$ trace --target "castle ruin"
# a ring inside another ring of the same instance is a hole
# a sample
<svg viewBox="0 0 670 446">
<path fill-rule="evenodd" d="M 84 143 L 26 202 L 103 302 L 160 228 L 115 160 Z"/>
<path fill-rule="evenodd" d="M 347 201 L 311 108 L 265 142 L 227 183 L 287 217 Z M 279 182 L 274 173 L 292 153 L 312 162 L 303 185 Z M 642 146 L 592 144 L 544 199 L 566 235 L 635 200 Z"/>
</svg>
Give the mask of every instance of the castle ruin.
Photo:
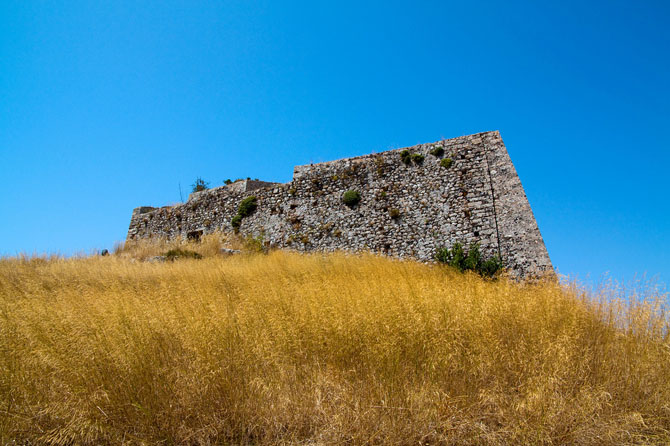
<svg viewBox="0 0 670 446">
<path fill-rule="evenodd" d="M 293 180 L 285 184 L 245 180 L 191 194 L 186 203 L 158 208 L 140 207 L 133 211 L 127 237 L 128 241 L 147 237 L 194 238 L 216 231 L 236 232 L 262 240 L 266 246 L 304 251 L 368 251 L 403 258 L 431 261 L 439 247 L 450 247 L 457 242 L 467 246 L 476 242 L 485 256 L 499 255 L 510 272 L 517 276 L 540 275 L 553 270 L 547 251 L 520 181 L 499 133 L 494 131 L 340 160 L 294 167 Z M 254 196 L 257 207 L 251 214 L 232 223 L 242 200 Z M 348 191 L 357 191 L 361 198 L 356 204 L 344 204 L 343 195 Z"/>
</svg>

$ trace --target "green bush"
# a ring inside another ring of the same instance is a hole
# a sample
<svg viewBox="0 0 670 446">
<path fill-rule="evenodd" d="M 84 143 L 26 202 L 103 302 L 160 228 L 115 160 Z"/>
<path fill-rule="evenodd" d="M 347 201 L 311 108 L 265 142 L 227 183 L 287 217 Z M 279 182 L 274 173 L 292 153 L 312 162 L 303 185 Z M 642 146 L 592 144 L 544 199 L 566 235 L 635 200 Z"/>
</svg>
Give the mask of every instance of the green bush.
<svg viewBox="0 0 670 446">
<path fill-rule="evenodd" d="M 448 168 L 453 165 L 453 160 L 450 158 L 445 158 L 441 160 L 440 165 L 441 167 Z"/>
<path fill-rule="evenodd" d="M 443 155 L 444 153 L 444 148 L 440 146 L 434 146 L 432 150 L 429 152 L 434 156 L 439 157 Z"/>
<path fill-rule="evenodd" d="M 202 255 L 194 251 L 179 248 L 175 248 L 168 251 L 164 254 L 166 260 L 173 261 L 180 258 L 184 258 L 201 259 Z"/>
<path fill-rule="evenodd" d="M 413 153 L 411 157 L 413 162 L 414 161 L 417 164 L 422 164 L 425 158 L 425 156 L 421 154 L 417 153 Z"/>
<path fill-rule="evenodd" d="M 469 271 L 473 271 L 477 273 L 482 277 L 493 278 L 504 268 L 501 260 L 498 256 L 494 256 L 488 259 L 482 257 L 478 243 L 471 244 L 467 254 L 460 243 L 455 243 L 451 249 L 444 247 L 438 249 L 436 253 L 435 258 L 438 262 L 447 264 L 461 272 Z"/>
<path fill-rule="evenodd" d="M 238 215 L 244 218 L 252 214 L 256 210 L 257 206 L 257 200 L 256 196 L 250 196 L 241 201 L 238 210 Z"/>
<path fill-rule="evenodd" d="M 399 209 L 395 208 L 390 208 L 388 211 L 390 216 L 392 219 L 396 219 L 400 217 L 400 213 Z"/>
<path fill-rule="evenodd" d="M 462 266 L 464 265 L 465 253 L 461 244 L 459 243 L 455 243 L 451 250 L 445 247 L 439 248 L 436 253 L 435 258 L 438 262 L 448 264 L 462 272 L 463 270 Z"/>
<path fill-rule="evenodd" d="M 356 190 L 347 190 L 343 195 L 342 200 L 344 204 L 350 207 L 352 207 L 359 203 L 361 199 L 361 194 Z"/>
<path fill-rule="evenodd" d="M 257 196 L 251 196 L 246 198 L 241 201 L 238 207 L 238 212 L 231 220 L 231 225 L 236 232 L 238 232 L 242 222 L 243 218 L 247 217 L 255 211 L 257 207 Z"/>
<path fill-rule="evenodd" d="M 197 192 L 202 191 L 208 189 L 209 185 L 209 182 L 204 181 L 202 178 L 198 177 L 195 182 L 195 183 L 191 185 L 192 189 L 192 192 Z"/>
<path fill-rule="evenodd" d="M 407 165 L 411 164 L 412 161 L 416 163 L 417 164 L 422 164 L 425 158 L 423 154 L 417 153 L 410 153 L 409 150 L 403 150 L 400 154 L 401 159 L 403 163 Z"/>
<path fill-rule="evenodd" d="M 231 224 L 236 233 L 239 229 L 240 228 L 243 217 L 241 215 L 237 214 L 231 220 Z"/>
<path fill-rule="evenodd" d="M 501 260 L 498 256 L 494 256 L 489 259 L 483 261 L 479 267 L 478 273 L 484 277 L 495 277 L 503 269 L 503 265 Z"/>
<path fill-rule="evenodd" d="M 225 185 L 229 185 L 233 183 L 233 181 L 229 179 L 226 179 L 224 182 Z"/>
</svg>

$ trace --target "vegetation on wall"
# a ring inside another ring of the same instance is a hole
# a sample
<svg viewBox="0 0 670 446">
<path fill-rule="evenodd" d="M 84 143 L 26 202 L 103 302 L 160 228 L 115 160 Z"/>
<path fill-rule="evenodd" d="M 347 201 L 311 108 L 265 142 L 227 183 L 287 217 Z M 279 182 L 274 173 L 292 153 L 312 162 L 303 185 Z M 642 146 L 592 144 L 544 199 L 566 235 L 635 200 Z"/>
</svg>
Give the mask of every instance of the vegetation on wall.
<svg viewBox="0 0 670 446">
<path fill-rule="evenodd" d="M 400 152 L 400 157 L 403 163 L 407 165 L 409 165 L 411 162 L 411 154 L 408 150 L 404 150 Z"/>
<path fill-rule="evenodd" d="M 502 261 L 497 255 L 486 259 L 481 255 L 479 244 L 475 243 L 471 244 L 469 249 L 466 253 L 461 243 L 455 243 L 451 249 L 444 247 L 438 249 L 436 253 L 435 257 L 438 262 L 446 264 L 456 269 L 461 272 L 472 271 L 484 277 L 491 278 L 495 277 L 502 271 L 503 267 Z"/>
<path fill-rule="evenodd" d="M 434 146 L 431 151 L 430 150 L 431 155 L 438 157 L 442 156 L 444 153 L 444 148 L 441 146 Z"/>
<path fill-rule="evenodd" d="M 453 163 L 453 159 L 449 158 L 445 158 L 440 161 L 440 166 L 446 168 L 447 168 L 451 167 Z"/>
<path fill-rule="evenodd" d="M 422 164 L 425 158 L 425 156 L 421 154 L 417 153 L 413 153 L 415 154 L 412 154 L 412 161 L 417 164 Z"/>
<path fill-rule="evenodd" d="M 400 152 L 400 157 L 402 162 L 407 165 L 411 164 L 411 162 L 418 164 L 422 164 L 425 158 L 425 156 L 419 153 L 412 153 L 408 150 L 404 150 Z"/>
<path fill-rule="evenodd" d="M 251 196 L 246 198 L 241 201 L 238 208 L 238 212 L 231 220 L 231 225 L 236 232 L 238 231 L 241 225 L 243 219 L 251 215 L 257 208 L 257 196 Z"/>
<path fill-rule="evenodd" d="M 199 192 L 205 190 L 209 188 L 209 182 L 204 181 L 202 178 L 198 177 L 195 181 L 191 186 L 192 188 L 192 192 Z"/>
<path fill-rule="evenodd" d="M 355 190 L 348 190 L 343 194 L 342 199 L 343 203 L 348 206 L 352 207 L 359 203 L 361 199 L 361 195 L 359 191 Z"/>
<path fill-rule="evenodd" d="M 241 225 L 243 217 L 238 214 L 234 215 L 231 220 L 231 225 L 235 231 L 238 231 Z"/>
<path fill-rule="evenodd" d="M 244 218 L 252 214 L 256 210 L 257 206 L 257 196 L 251 196 L 246 198 L 241 201 L 238 210 L 238 215 Z"/>
</svg>

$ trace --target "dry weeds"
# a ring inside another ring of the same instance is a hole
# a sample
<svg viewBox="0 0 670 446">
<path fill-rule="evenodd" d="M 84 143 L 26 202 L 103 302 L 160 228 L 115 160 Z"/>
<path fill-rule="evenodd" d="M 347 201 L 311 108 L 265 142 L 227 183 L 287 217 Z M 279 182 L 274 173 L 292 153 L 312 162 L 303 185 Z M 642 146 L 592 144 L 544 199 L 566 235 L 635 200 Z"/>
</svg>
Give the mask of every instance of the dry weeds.
<svg viewBox="0 0 670 446">
<path fill-rule="evenodd" d="M 670 348 L 667 319 L 660 309 L 664 296 L 624 301 L 588 298 L 571 288 L 551 283 L 519 284 L 503 280 L 492 282 L 439 267 L 369 256 L 273 254 L 215 257 L 217 239 L 197 247 L 209 258 L 162 263 L 131 261 L 157 253 L 155 247 L 129 247 L 112 256 L 77 259 L 0 259 L 0 442 L 60 444 L 316 444 L 577 445 L 666 444 L 670 441 Z"/>
</svg>

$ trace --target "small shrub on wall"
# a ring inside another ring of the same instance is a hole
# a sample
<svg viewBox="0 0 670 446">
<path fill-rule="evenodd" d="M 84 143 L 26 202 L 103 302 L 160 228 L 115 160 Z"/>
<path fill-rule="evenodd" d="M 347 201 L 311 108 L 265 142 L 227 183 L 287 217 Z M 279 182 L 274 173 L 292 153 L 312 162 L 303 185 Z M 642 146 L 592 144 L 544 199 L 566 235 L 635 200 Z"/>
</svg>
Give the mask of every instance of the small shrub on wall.
<svg viewBox="0 0 670 446">
<path fill-rule="evenodd" d="M 241 225 L 242 221 L 243 218 L 238 214 L 231 219 L 231 225 L 236 232 L 238 231 Z"/>
<path fill-rule="evenodd" d="M 254 196 L 250 196 L 241 201 L 238 210 L 238 214 L 243 218 L 248 216 L 252 214 L 256 210 L 257 206 L 257 198 Z"/>
<path fill-rule="evenodd" d="M 438 157 L 442 156 L 444 154 L 444 150 L 443 147 L 439 146 L 434 146 L 431 151 L 430 150 L 431 155 Z"/>
<path fill-rule="evenodd" d="M 451 249 L 444 247 L 438 249 L 436 253 L 435 258 L 438 262 L 447 264 L 461 272 L 470 271 L 474 271 L 483 277 L 492 278 L 496 276 L 502 271 L 503 267 L 502 261 L 498 256 L 494 256 L 488 259 L 483 259 L 478 243 L 471 244 L 470 249 L 466 253 L 461 243 L 455 243 Z"/>
<path fill-rule="evenodd" d="M 403 150 L 400 154 L 401 161 L 405 164 L 408 165 L 413 162 L 417 164 L 422 164 L 425 158 L 425 156 L 419 153 L 412 153 L 407 150 Z"/>
<path fill-rule="evenodd" d="M 199 192 L 208 189 L 209 185 L 209 182 L 204 181 L 202 178 L 198 177 L 195 182 L 195 183 L 191 185 L 192 189 L 192 192 Z"/>
<path fill-rule="evenodd" d="M 356 190 L 347 190 L 343 195 L 342 200 L 344 204 L 350 207 L 352 207 L 359 203 L 361 199 L 361 193 Z"/>
<path fill-rule="evenodd" d="M 242 222 L 242 220 L 250 215 L 256 210 L 257 206 L 257 200 L 256 196 L 251 196 L 246 198 L 241 201 L 238 208 L 238 212 L 231 220 L 231 225 L 235 231 L 238 232 Z"/>
<path fill-rule="evenodd" d="M 411 162 L 411 155 L 409 151 L 407 150 L 402 150 L 404 151 L 400 152 L 400 157 L 402 161 L 404 164 L 409 165 Z"/>
<path fill-rule="evenodd" d="M 453 160 L 450 158 L 445 158 L 440 161 L 440 165 L 441 167 L 448 168 L 452 166 L 453 164 Z"/>
<path fill-rule="evenodd" d="M 422 164 L 425 158 L 425 156 L 421 154 L 417 153 L 413 153 L 411 159 L 412 157 L 412 161 L 417 164 Z"/>
</svg>

